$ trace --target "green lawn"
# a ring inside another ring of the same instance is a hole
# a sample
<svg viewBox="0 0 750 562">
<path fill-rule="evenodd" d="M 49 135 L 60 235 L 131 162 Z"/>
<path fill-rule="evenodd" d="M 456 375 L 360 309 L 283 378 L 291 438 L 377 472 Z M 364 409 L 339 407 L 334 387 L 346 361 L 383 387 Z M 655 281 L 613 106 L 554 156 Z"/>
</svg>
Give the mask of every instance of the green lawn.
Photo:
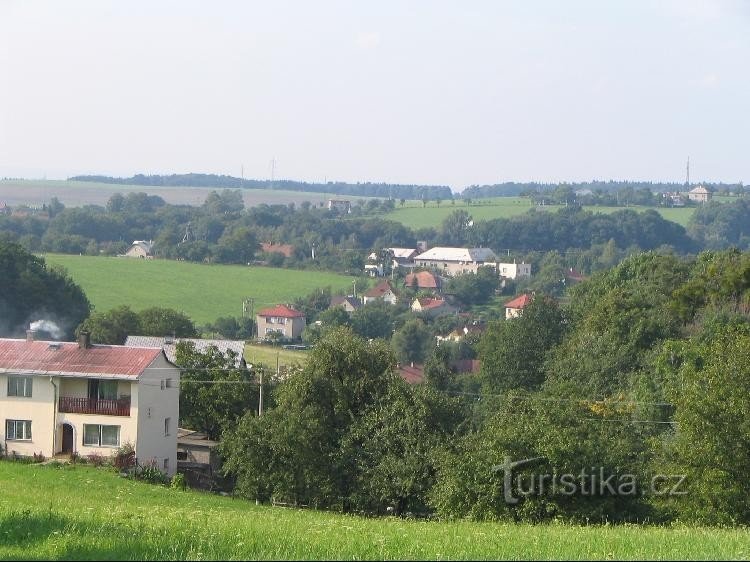
<svg viewBox="0 0 750 562">
<path fill-rule="evenodd" d="M 27 465 L 5 461 L 0 463 L 0 482 L 4 483 L 0 500 L 0 560 L 65 559 L 84 560 L 223 559 L 637 559 L 746 559 L 750 553 L 750 532 L 745 529 L 715 529 L 688 527 L 593 526 L 586 527 L 558 524 L 536 526 L 498 523 L 408 521 L 395 518 L 372 519 L 321 512 L 259 506 L 247 501 L 188 491 L 178 491 L 121 478 L 107 469 Z"/>
<path fill-rule="evenodd" d="M 538 210 L 555 211 L 563 207 L 557 205 L 541 206 L 532 205 L 528 199 L 517 197 L 499 197 L 473 201 L 472 206 L 467 206 L 464 202 L 459 200 L 453 205 L 449 202 L 442 202 L 439 207 L 434 201 L 423 207 L 421 202 L 408 201 L 402 208 L 398 203 L 395 210 L 382 216 L 388 219 L 398 221 L 413 228 L 438 227 L 445 218 L 453 211 L 459 209 L 465 210 L 476 220 L 488 220 L 498 218 L 507 218 L 525 213 L 532 208 Z M 641 211 L 652 208 L 659 212 L 665 218 L 686 226 L 695 208 L 628 207 L 634 210 Z M 585 209 L 595 212 L 610 213 L 624 209 L 624 207 L 609 207 L 589 206 Z"/>
<path fill-rule="evenodd" d="M 243 299 L 255 298 L 254 307 L 256 312 L 262 307 L 291 302 L 298 297 L 306 295 L 316 289 L 331 286 L 333 291 L 351 287 L 353 278 L 343 275 L 325 272 L 303 271 L 255 266 L 208 265 L 168 260 L 143 260 L 126 258 L 48 254 L 44 258 L 51 264 L 60 264 L 66 268 L 74 281 L 81 286 L 97 310 L 103 311 L 119 305 L 129 305 L 134 311 L 157 305 L 183 311 L 197 324 L 210 322 L 221 316 L 241 316 Z"/>
<path fill-rule="evenodd" d="M 275 370 L 278 353 L 279 366 L 282 367 L 294 364 L 304 365 L 307 361 L 308 355 L 308 351 L 297 351 L 284 349 L 281 345 L 276 346 L 247 344 L 245 348 L 244 358 L 248 364 L 256 364 L 260 363 Z"/>
</svg>

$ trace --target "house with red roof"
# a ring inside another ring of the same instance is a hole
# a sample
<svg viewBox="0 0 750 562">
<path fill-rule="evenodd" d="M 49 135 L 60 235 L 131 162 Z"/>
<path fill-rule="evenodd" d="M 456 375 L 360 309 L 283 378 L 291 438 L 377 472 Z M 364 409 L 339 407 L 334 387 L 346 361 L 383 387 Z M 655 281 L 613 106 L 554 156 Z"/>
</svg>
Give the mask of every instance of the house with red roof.
<svg viewBox="0 0 750 562">
<path fill-rule="evenodd" d="M 295 340 L 299 339 L 306 325 L 306 319 L 304 314 L 287 305 L 280 304 L 273 307 L 260 310 L 256 316 L 257 329 L 258 337 L 262 339 L 268 339 L 272 333 L 276 333 L 281 334 L 281 338 L 287 340 Z"/>
<path fill-rule="evenodd" d="M 372 301 L 381 300 L 390 304 L 397 304 L 398 298 L 393 288 L 388 280 L 383 280 L 363 294 L 363 301 L 365 305 Z"/>
<path fill-rule="evenodd" d="M 532 300 L 532 296 L 528 294 L 524 294 L 505 303 L 506 319 L 509 319 L 517 317 L 521 315 L 522 311 Z"/>
<path fill-rule="evenodd" d="M 428 271 L 422 271 L 418 272 L 414 272 L 405 276 L 404 287 L 430 291 L 435 293 L 439 293 L 442 285 L 440 277 Z"/>
<path fill-rule="evenodd" d="M 422 313 L 428 316 L 433 317 L 448 314 L 452 314 L 456 312 L 456 308 L 452 306 L 442 297 L 419 297 L 412 302 L 411 309 L 413 312 Z"/>
<path fill-rule="evenodd" d="M 6 454 L 30 457 L 36 453 L 49 458 L 59 454 L 69 454 L 111 456 L 121 445 L 132 444 L 139 464 L 152 463 L 168 475 L 174 475 L 177 465 L 177 433 L 179 410 L 180 370 L 169 362 L 161 348 L 91 345 L 88 333 L 82 333 L 77 343 L 36 340 L 36 333 L 29 330 L 26 339 L 0 339 L 0 439 Z"/>
</svg>

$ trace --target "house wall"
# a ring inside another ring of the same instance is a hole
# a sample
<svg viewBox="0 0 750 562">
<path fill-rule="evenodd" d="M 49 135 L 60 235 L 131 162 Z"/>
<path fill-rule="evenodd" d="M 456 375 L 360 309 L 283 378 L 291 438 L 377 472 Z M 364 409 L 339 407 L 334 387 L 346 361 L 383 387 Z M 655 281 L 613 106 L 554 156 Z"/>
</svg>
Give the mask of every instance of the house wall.
<svg viewBox="0 0 750 562">
<path fill-rule="evenodd" d="M 5 454 L 15 454 L 25 456 L 31 456 L 35 453 L 40 453 L 50 458 L 53 454 L 53 440 L 55 436 L 55 389 L 49 377 L 33 376 L 32 391 L 32 397 L 20 397 L 8 396 L 8 375 L 0 373 L 0 440 Z M 31 420 L 31 441 L 8 440 L 6 433 L 6 420 Z"/>
<path fill-rule="evenodd" d="M 268 329 L 282 332 L 283 336 L 288 339 L 296 339 L 300 338 L 306 324 L 305 319 L 300 317 L 294 318 L 281 318 L 285 323 L 279 323 L 275 317 L 267 317 L 257 316 L 256 318 L 258 329 L 258 334 L 260 338 L 266 338 Z"/>
<path fill-rule="evenodd" d="M 509 319 L 517 317 L 521 315 L 522 309 L 518 308 L 514 308 L 506 307 L 506 319 Z"/>
<path fill-rule="evenodd" d="M 443 274 L 451 276 L 467 273 L 476 273 L 479 267 L 485 266 L 485 262 L 464 262 L 466 263 L 447 261 L 425 260 L 416 260 L 417 267 L 419 266 L 436 270 Z"/>
<path fill-rule="evenodd" d="M 139 381 L 135 413 L 131 401 L 131 415 L 138 417 L 136 454 L 141 465 L 153 460 L 158 468 L 171 476 L 175 474 L 177 465 L 177 432 L 179 415 L 180 372 L 178 368 L 168 362 L 161 354 L 142 374 Z M 165 418 L 170 418 L 169 434 L 165 434 Z M 172 383 L 167 385 L 167 379 Z"/>
<path fill-rule="evenodd" d="M 125 255 L 129 257 L 140 258 L 145 258 L 149 256 L 143 247 L 139 246 L 133 246 L 127 250 Z"/>
</svg>

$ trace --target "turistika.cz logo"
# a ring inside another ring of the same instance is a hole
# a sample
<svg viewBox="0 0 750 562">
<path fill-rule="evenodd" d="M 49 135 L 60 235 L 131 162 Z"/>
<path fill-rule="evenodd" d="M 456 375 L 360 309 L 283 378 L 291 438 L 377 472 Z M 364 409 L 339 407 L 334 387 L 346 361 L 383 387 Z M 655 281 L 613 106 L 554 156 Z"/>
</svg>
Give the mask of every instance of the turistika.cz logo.
<svg viewBox="0 0 750 562">
<path fill-rule="evenodd" d="M 664 496 L 683 495 L 687 493 L 684 489 L 685 475 L 654 475 L 644 483 L 638 481 L 636 475 L 625 473 L 621 474 L 608 472 L 604 467 L 583 468 L 579 473 L 528 473 L 520 473 L 514 472 L 529 466 L 546 462 L 544 456 L 514 461 L 509 457 L 505 457 L 503 463 L 492 467 L 494 473 L 503 472 L 504 501 L 511 506 L 517 504 L 522 497 L 549 495 L 571 496 L 575 495 L 590 496 L 627 496 L 650 495 Z"/>
</svg>

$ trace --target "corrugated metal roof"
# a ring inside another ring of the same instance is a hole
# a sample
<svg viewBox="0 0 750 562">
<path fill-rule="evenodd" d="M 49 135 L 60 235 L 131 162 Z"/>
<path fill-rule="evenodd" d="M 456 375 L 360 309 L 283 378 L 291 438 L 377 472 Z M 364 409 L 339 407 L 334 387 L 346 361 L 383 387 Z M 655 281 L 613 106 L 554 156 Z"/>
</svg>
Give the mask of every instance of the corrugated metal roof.
<svg viewBox="0 0 750 562">
<path fill-rule="evenodd" d="M 203 353 L 211 346 L 216 347 L 221 353 L 225 354 L 229 349 L 238 354 L 235 363 L 238 368 L 242 366 L 245 342 L 240 340 L 201 339 L 189 338 L 173 338 L 142 336 L 128 336 L 124 346 L 135 347 L 149 347 L 162 348 L 170 362 L 175 362 L 176 344 L 182 341 L 193 343 L 196 350 Z"/>
<path fill-rule="evenodd" d="M 38 341 L 29 342 L 25 339 L 0 339 L 0 372 L 86 376 L 90 375 L 123 376 L 137 378 L 163 351 L 159 348 L 147 348 L 101 345 L 95 345 L 82 350 L 77 343 Z"/>
<path fill-rule="evenodd" d="M 469 248 L 447 247 L 435 247 L 417 256 L 415 260 L 451 261 L 462 262 L 492 261 L 496 259 L 494 252 L 488 248 Z"/>
</svg>

